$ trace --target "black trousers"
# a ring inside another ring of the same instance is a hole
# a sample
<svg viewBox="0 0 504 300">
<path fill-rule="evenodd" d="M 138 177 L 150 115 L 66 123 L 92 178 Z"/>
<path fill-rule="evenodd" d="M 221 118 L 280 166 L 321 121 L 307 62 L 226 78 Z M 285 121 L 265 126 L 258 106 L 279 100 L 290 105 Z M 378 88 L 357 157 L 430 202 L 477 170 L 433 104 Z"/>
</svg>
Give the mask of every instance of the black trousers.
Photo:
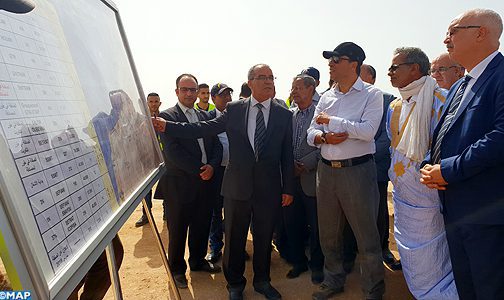
<svg viewBox="0 0 504 300">
<path fill-rule="evenodd" d="M 251 199 L 245 201 L 224 197 L 225 245 L 223 259 L 223 268 L 225 277 L 228 283 L 228 290 L 243 290 L 246 284 L 246 280 L 244 276 L 245 264 L 245 249 L 250 221 L 254 224 L 253 235 L 253 257 L 254 283 L 269 282 L 270 278 L 271 247 L 272 236 L 276 221 L 279 216 L 281 205 L 281 195 L 268 195 L 268 191 L 261 191 L 257 188 Z"/>
<path fill-rule="evenodd" d="M 459 296 L 461 300 L 470 299 L 480 299 L 491 300 L 504 299 L 504 225 L 456 224 L 451 223 L 445 216 L 446 233 L 452 265 L 456 285 Z"/>
<path fill-rule="evenodd" d="M 322 271 L 323 268 L 324 258 L 320 244 L 318 227 L 317 208 L 317 201 L 316 197 L 307 196 L 303 191 L 301 184 L 300 179 L 296 178 L 294 201 L 290 206 L 284 207 L 282 209 L 284 223 L 287 236 L 287 249 L 289 249 L 289 256 L 290 262 L 294 265 L 303 265 L 307 264 L 308 260 L 305 253 L 305 240 L 307 229 L 309 230 L 310 260 L 309 265 L 312 270 Z"/>
<path fill-rule="evenodd" d="M 82 280 L 76 287 L 68 299 L 71 300 L 77 300 L 80 288 L 84 285 L 83 291 L 79 300 L 98 300 L 103 299 L 111 283 L 106 253 L 105 250 L 95 262 Z M 117 269 L 119 269 L 122 263 L 124 252 L 123 246 L 117 234 L 112 240 Z"/>
<path fill-rule="evenodd" d="M 212 213 L 212 208 L 209 190 L 212 181 L 203 181 L 197 176 L 173 176 L 164 181 L 167 193 L 170 198 L 165 200 L 167 209 L 167 225 L 169 234 L 168 255 L 169 264 L 172 272 L 175 275 L 185 274 L 187 267 L 184 257 L 186 241 L 188 236 L 189 258 L 189 264 L 191 268 L 197 267 L 204 262 L 207 250 L 210 221 Z"/>
</svg>

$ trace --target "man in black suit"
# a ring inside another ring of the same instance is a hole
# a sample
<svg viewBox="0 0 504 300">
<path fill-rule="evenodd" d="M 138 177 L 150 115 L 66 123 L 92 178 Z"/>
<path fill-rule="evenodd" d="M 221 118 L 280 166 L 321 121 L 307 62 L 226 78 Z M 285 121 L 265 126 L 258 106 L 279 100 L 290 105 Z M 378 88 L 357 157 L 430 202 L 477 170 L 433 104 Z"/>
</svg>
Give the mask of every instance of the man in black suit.
<svg viewBox="0 0 504 300">
<path fill-rule="evenodd" d="M 191 271 L 205 271 L 211 273 L 220 272 L 221 268 L 210 263 L 205 260 L 212 208 L 209 190 L 214 170 L 220 166 L 222 155 L 222 147 L 216 135 L 198 139 L 183 139 L 161 134 L 161 138 L 167 171 L 160 180 L 158 187 L 166 200 L 167 220 L 167 225 L 169 233 L 168 256 L 171 270 L 174 275 L 175 282 L 179 288 L 187 288 L 187 281 L 185 274 L 187 266 L 184 258 L 186 239 L 189 229 L 188 242 L 190 255 L 189 262 Z M 208 113 L 195 110 L 193 106 L 196 99 L 198 88 L 197 78 L 190 74 L 181 74 L 176 81 L 176 92 L 179 102 L 174 106 L 160 113 L 159 118 L 176 122 L 196 122 L 210 119 Z"/>
<path fill-rule="evenodd" d="M 281 207 L 290 205 L 293 201 L 294 179 L 294 161 L 292 147 L 292 113 L 274 100 L 274 77 L 269 66 L 262 64 L 252 66 L 248 73 L 248 84 L 253 92 L 250 98 L 228 103 L 227 108 L 220 117 L 213 120 L 194 124 L 169 122 L 159 119 L 153 119 L 154 127 L 165 135 L 183 137 L 199 137 L 213 135 L 226 131 L 229 140 L 230 152 L 229 163 L 225 171 L 221 192 L 224 197 L 225 231 L 225 247 L 223 263 L 225 276 L 228 280 L 229 299 L 243 299 L 242 292 L 247 281 L 244 276 L 245 262 L 244 252 L 250 220 L 254 223 L 253 237 L 254 251 L 253 257 L 254 277 L 254 289 L 269 299 L 280 299 L 281 295 L 270 283 L 271 240 L 275 223 Z"/>
</svg>

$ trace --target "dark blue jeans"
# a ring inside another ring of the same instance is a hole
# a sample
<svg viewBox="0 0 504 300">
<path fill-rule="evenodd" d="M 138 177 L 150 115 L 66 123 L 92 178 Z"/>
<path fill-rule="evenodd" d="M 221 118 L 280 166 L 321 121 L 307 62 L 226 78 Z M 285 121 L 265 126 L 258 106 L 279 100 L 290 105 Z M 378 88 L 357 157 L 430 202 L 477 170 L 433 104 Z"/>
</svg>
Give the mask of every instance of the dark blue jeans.
<svg viewBox="0 0 504 300">
<path fill-rule="evenodd" d="M 224 245 L 223 238 L 224 226 L 222 213 L 223 207 L 223 198 L 220 194 L 221 186 L 225 168 L 221 166 L 215 170 L 214 175 L 214 180 L 212 192 L 215 196 L 215 200 L 212 212 L 212 216 L 209 237 L 209 246 L 212 253 L 216 253 L 221 252 Z"/>
</svg>

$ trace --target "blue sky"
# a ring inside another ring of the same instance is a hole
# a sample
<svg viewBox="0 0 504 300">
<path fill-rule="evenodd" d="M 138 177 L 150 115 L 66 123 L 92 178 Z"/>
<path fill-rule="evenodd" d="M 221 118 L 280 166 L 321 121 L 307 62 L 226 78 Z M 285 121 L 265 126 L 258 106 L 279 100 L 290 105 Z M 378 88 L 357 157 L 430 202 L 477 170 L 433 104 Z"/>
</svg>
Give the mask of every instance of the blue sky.
<svg viewBox="0 0 504 300">
<path fill-rule="evenodd" d="M 387 71 L 394 49 L 403 46 L 414 46 L 422 48 L 431 59 L 445 51 L 443 41 L 449 22 L 460 13 L 470 8 L 487 8 L 495 10 L 504 18 L 504 1 L 489 0 L 471 1 L 387 1 L 273 0 L 244 1 L 240 0 L 205 1 L 115 0 L 121 16 L 145 93 L 154 91 L 159 93 L 163 102 L 162 110 L 176 103 L 175 78 L 182 73 L 193 73 L 202 82 L 212 85 L 221 81 L 235 89 L 233 99 L 237 99 L 241 83 L 245 81 L 248 68 L 257 63 L 265 63 L 270 65 L 277 79 L 275 83 L 278 97 L 284 99 L 288 96 L 293 77 L 308 66 L 315 66 L 321 73 L 321 83 L 317 91 L 324 91 L 329 80 L 327 61 L 321 56 L 322 50 L 332 50 L 341 42 L 352 41 L 360 45 L 368 55 L 365 63 L 373 65 L 378 73 L 376 85 L 383 90 L 398 94 L 388 81 Z"/>
</svg>

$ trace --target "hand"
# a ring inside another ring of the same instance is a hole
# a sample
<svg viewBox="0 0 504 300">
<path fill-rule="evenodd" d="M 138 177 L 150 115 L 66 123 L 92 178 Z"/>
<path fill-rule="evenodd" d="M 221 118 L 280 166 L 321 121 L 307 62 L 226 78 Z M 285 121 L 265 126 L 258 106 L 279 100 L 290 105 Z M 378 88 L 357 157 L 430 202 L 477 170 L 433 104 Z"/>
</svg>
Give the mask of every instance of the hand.
<svg viewBox="0 0 504 300">
<path fill-rule="evenodd" d="M 446 185 L 449 185 L 448 184 L 444 179 L 441 172 L 440 165 L 438 164 L 433 165 L 427 164 L 420 170 L 421 173 L 421 177 L 420 182 L 424 184 L 428 187 L 432 189 L 442 190 L 446 190 Z"/>
<path fill-rule="evenodd" d="M 346 132 L 336 133 L 332 132 L 328 132 L 325 136 L 327 144 L 333 144 L 333 145 L 341 143 L 345 141 L 348 137 L 348 133 Z"/>
<path fill-rule="evenodd" d="M 159 132 L 164 132 L 165 130 L 166 124 L 166 120 L 162 119 L 164 118 L 156 117 L 151 117 L 152 123 L 155 130 Z"/>
<path fill-rule="evenodd" d="M 285 207 L 291 205 L 293 201 L 293 196 L 288 194 L 282 194 L 282 207 Z"/>
<path fill-rule="evenodd" d="M 317 115 L 316 120 L 315 118 L 317 124 L 321 125 L 322 124 L 329 124 L 330 117 L 327 113 L 323 112 L 322 112 Z"/>
<path fill-rule="evenodd" d="M 214 171 L 213 167 L 211 165 L 207 164 L 205 165 L 204 165 L 199 169 L 203 172 L 200 172 L 200 175 L 201 179 L 206 181 L 211 179 L 213 175 Z"/>
<path fill-rule="evenodd" d="M 295 177 L 299 177 L 303 172 L 307 172 L 306 167 L 305 169 L 304 164 L 298 161 L 294 161 L 295 173 Z"/>
</svg>

